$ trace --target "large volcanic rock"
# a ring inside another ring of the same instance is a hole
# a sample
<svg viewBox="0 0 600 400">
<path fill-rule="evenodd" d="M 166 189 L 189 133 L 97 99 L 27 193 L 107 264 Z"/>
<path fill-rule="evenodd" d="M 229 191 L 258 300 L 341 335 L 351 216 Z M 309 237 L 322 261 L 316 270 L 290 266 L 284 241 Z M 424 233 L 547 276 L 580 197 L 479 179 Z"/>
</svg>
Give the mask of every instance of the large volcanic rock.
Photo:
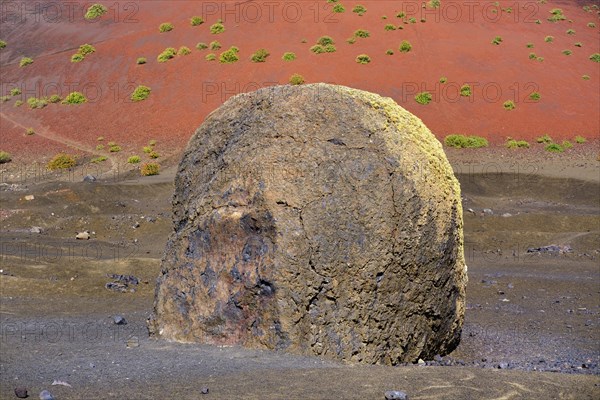
<svg viewBox="0 0 600 400">
<path fill-rule="evenodd" d="M 462 216 L 459 185 L 439 143 L 421 121 L 388 98 L 344 87 L 320 84 L 272 87 L 234 97 L 209 116 L 190 141 L 178 170 L 174 200 L 174 231 L 168 242 L 156 291 L 154 315 L 149 322 L 150 332 L 168 339 L 216 344 L 238 344 L 250 347 L 287 350 L 298 353 L 324 355 L 340 359 L 373 363 L 396 364 L 447 353 L 459 344 L 464 312 L 466 269 L 463 253 Z"/>
</svg>

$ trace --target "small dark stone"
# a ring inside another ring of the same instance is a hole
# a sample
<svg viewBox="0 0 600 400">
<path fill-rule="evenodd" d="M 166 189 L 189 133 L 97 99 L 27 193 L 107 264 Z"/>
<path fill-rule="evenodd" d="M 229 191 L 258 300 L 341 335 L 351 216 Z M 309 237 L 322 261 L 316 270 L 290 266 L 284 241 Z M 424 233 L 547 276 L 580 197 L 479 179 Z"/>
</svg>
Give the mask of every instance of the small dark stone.
<svg viewBox="0 0 600 400">
<path fill-rule="evenodd" d="M 385 399 L 388 400 L 408 400 L 408 396 L 405 392 L 401 391 L 386 391 L 385 394 Z"/>
<path fill-rule="evenodd" d="M 40 392 L 39 397 L 40 400 L 55 400 L 54 396 L 48 391 L 46 390 L 42 390 L 44 391 Z"/>
<path fill-rule="evenodd" d="M 91 175 L 86 175 L 83 179 L 84 182 L 94 182 L 98 179 L 95 176 Z"/>
<path fill-rule="evenodd" d="M 208 394 L 209 392 L 209 388 L 207 387 L 202 387 L 201 390 L 201 394 Z"/>
<path fill-rule="evenodd" d="M 113 315 L 113 320 L 114 324 L 119 325 L 126 325 L 127 323 L 127 322 L 123 316 L 119 315 L 115 315 L 114 317 Z"/>
<path fill-rule="evenodd" d="M 346 144 L 341 140 L 337 138 L 333 138 L 328 140 L 328 142 L 329 142 L 336 145 L 346 146 Z"/>
<path fill-rule="evenodd" d="M 23 387 L 18 387 L 14 389 L 15 395 L 19 398 L 27 398 L 28 396 L 28 392 L 27 388 Z"/>
</svg>

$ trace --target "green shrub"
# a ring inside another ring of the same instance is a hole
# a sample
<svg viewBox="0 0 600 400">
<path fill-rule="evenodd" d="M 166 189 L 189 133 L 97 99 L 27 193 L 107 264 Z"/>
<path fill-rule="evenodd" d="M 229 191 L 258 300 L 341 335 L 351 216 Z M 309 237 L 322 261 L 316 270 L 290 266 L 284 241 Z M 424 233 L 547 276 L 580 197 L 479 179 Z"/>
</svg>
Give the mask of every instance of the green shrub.
<svg viewBox="0 0 600 400">
<path fill-rule="evenodd" d="M 166 62 L 171 59 L 174 58 L 177 53 L 176 49 L 172 47 L 166 48 L 163 52 L 158 55 L 157 60 L 159 62 Z"/>
<path fill-rule="evenodd" d="M 577 42 L 573 45 L 576 47 L 580 47 L 579 48 L 583 47 L 583 44 L 581 42 Z"/>
<path fill-rule="evenodd" d="M 76 63 L 83 61 L 85 58 L 82 54 L 78 53 L 75 54 L 71 56 L 71 62 Z"/>
<path fill-rule="evenodd" d="M 562 143 L 562 147 L 565 149 L 569 149 L 573 147 L 573 145 L 570 141 L 566 140 L 565 139 Z"/>
<path fill-rule="evenodd" d="M 53 95 L 52 95 L 46 100 L 50 103 L 52 103 L 54 104 L 58 103 L 62 101 L 62 99 L 59 95 L 55 94 Z"/>
<path fill-rule="evenodd" d="M 540 24 L 542 23 L 540 19 L 536 19 L 535 22 L 535 23 L 539 25 Z"/>
<path fill-rule="evenodd" d="M 192 26 L 198 26 L 204 23 L 204 21 L 201 17 L 197 16 L 195 16 L 191 18 L 190 22 Z"/>
<path fill-rule="evenodd" d="M 92 163 L 98 163 L 106 161 L 109 158 L 106 156 L 100 156 L 91 160 Z"/>
<path fill-rule="evenodd" d="M 441 1 L 439 0 L 430 0 L 428 3 L 429 7 L 436 9 L 440 7 L 441 5 Z"/>
<path fill-rule="evenodd" d="M 328 36 L 323 36 L 318 39 L 317 44 L 324 46 L 331 44 L 335 44 L 334 40 L 330 37 Z"/>
<path fill-rule="evenodd" d="M 34 135 L 35 133 L 35 132 L 33 128 L 29 128 L 27 129 L 26 130 L 26 135 Z"/>
<path fill-rule="evenodd" d="M 153 147 L 151 146 L 144 146 L 143 148 L 143 152 L 146 154 L 148 154 L 152 152 L 153 151 Z"/>
<path fill-rule="evenodd" d="M 135 102 L 142 101 L 148 98 L 152 90 L 148 87 L 143 85 L 139 85 L 133 92 L 131 95 L 131 100 Z"/>
<path fill-rule="evenodd" d="M 62 104 L 81 104 L 87 102 L 86 98 L 82 93 L 78 92 L 70 92 L 65 98 L 62 102 Z"/>
<path fill-rule="evenodd" d="M 587 141 L 583 136 L 577 135 L 579 136 L 576 136 L 574 140 L 575 140 L 576 143 L 581 144 L 585 143 Z"/>
<path fill-rule="evenodd" d="M 156 163 L 144 163 L 141 168 L 140 172 L 142 176 L 146 176 L 159 175 L 160 165 Z"/>
<path fill-rule="evenodd" d="M 155 151 L 151 151 L 148 155 L 150 158 L 155 159 L 160 157 L 159 153 Z"/>
<path fill-rule="evenodd" d="M 16 88 L 11 89 L 10 91 L 10 95 L 14 97 L 15 96 L 17 96 L 21 94 L 22 93 L 20 89 L 15 87 Z"/>
<path fill-rule="evenodd" d="M 429 92 L 425 91 L 426 92 L 421 92 L 417 94 L 414 98 L 416 102 L 420 104 L 425 105 L 429 104 L 432 100 L 432 96 Z"/>
<path fill-rule="evenodd" d="M 0 40 L 0 49 L 2 49 L 6 48 L 7 44 L 6 41 L 2 40 Z"/>
<path fill-rule="evenodd" d="M 583 75 L 582 78 L 584 80 L 590 80 L 590 76 L 588 75 Z"/>
<path fill-rule="evenodd" d="M 160 33 L 164 33 L 172 31 L 173 29 L 174 28 L 172 23 L 168 23 L 168 22 L 166 23 L 161 23 L 159 26 L 159 31 Z"/>
<path fill-rule="evenodd" d="M 138 57 L 140 58 L 137 58 L 136 62 L 138 65 L 142 65 L 147 63 L 147 59 L 143 57 Z"/>
<path fill-rule="evenodd" d="M 544 60 L 544 58 L 542 57 L 537 57 L 536 61 L 537 60 L 539 62 L 543 62 Z"/>
<path fill-rule="evenodd" d="M 465 97 L 469 97 L 472 95 L 472 91 L 470 85 L 466 84 L 462 86 L 461 85 L 460 94 L 461 96 Z"/>
<path fill-rule="evenodd" d="M 83 55 L 84 56 L 94 53 L 96 50 L 93 46 L 88 44 L 84 44 L 79 47 L 79 53 Z"/>
<path fill-rule="evenodd" d="M 97 139 L 97 141 L 104 141 L 104 137 L 103 136 L 99 136 Z"/>
<path fill-rule="evenodd" d="M 14 107 L 20 107 L 23 103 L 23 101 L 21 100 L 17 100 L 16 102 L 15 100 Z"/>
<path fill-rule="evenodd" d="M 291 85 L 300 85 L 306 82 L 303 76 L 299 74 L 296 73 L 291 76 L 289 81 Z"/>
<path fill-rule="evenodd" d="M 564 150 L 564 148 L 560 145 L 556 143 L 551 143 L 546 146 L 545 145 L 545 150 L 551 152 L 563 152 Z"/>
<path fill-rule="evenodd" d="M 367 10 L 364 6 L 360 5 L 356 5 L 353 9 L 352 12 L 356 13 L 360 16 L 364 15 L 364 12 L 365 14 Z"/>
<path fill-rule="evenodd" d="M 11 98 L 11 96 L 9 95 L 4 95 L 6 96 L 1 96 L 0 98 L 0 102 L 5 103 L 3 102 L 8 102 Z"/>
<path fill-rule="evenodd" d="M 563 50 L 562 52 L 563 54 L 568 56 L 572 54 L 572 51 L 570 50 Z"/>
<path fill-rule="evenodd" d="M 222 22 L 220 21 L 218 21 L 210 27 L 210 32 L 213 34 L 219 34 L 224 32 L 225 30 L 225 28 Z"/>
<path fill-rule="evenodd" d="M 200 50 L 204 50 L 208 48 L 210 46 L 205 43 L 201 42 L 199 42 L 196 46 L 197 49 Z"/>
<path fill-rule="evenodd" d="M 371 60 L 369 56 L 365 54 L 361 54 L 356 57 L 355 61 L 360 64 L 367 64 L 371 62 Z"/>
<path fill-rule="evenodd" d="M 323 47 L 323 48 L 326 53 L 332 53 L 336 51 L 336 47 L 332 44 L 329 44 Z"/>
<path fill-rule="evenodd" d="M 262 48 L 258 50 L 251 56 L 251 61 L 256 63 L 261 62 L 265 62 L 268 57 L 270 54 L 266 49 Z"/>
<path fill-rule="evenodd" d="M 220 54 L 219 58 L 219 62 L 227 64 L 238 62 L 239 58 L 237 54 L 238 52 L 237 48 L 233 47 L 229 47 L 231 48 Z"/>
<path fill-rule="evenodd" d="M 416 18 L 412 17 L 410 18 L 409 18 L 408 22 L 412 24 L 415 24 L 416 22 Z"/>
<path fill-rule="evenodd" d="M 528 48 L 534 48 L 534 44 L 532 43 L 527 43 L 526 46 Z"/>
<path fill-rule="evenodd" d="M 141 162 L 141 158 L 139 156 L 135 155 L 128 157 L 127 162 L 130 164 L 136 164 Z"/>
<path fill-rule="evenodd" d="M 24 67 L 29 65 L 33 63 L 33 59 L 28 57 L 23 57 L 20 61 L 19 65 L 20 67 Z"/>
<path fill-rule="evenodd" d="M 506 147 L 510 149 L 525 148 L 529 148 L 530 146 L 528 142 L 524 140 L 522 140 L 508 139 L 506 143 Z"/>
<path fill-rule="evenodd" d="M 554 39 L 554 37 L 552 36 L 546 36 L 544 39 L 544 41 L 548 43 L 552 43 Z"/>
<path fill-rule="evenodd" d="M 533 92 L 529 95 L 529 99 L 531 99 L 533 101 L 539 101 L 541 99 L 541 95 L 537 92 Z"/>
<path fill-rule="evenodd" d="M 345 8 L 342 5 L 342 4 L 337 3 L 332 9 L 333 12 L 338 13 L 343 13 L 345 12 Z"/>
<path fill-rule="evenodd" d="M 538 137 L 536 140 L 537 143 L 550 143 L 553 141 L 551 137 L 549 135 L 545 134 L 545 135 Z"/>
<path fill-rule="evenodd" d="M 589 58 L 591 60 L 595 62 L 600 63 L 600 53 L 594 53 L 596 54 L 592 54 Z"/>
<path fill-rule="evenodd" d="M 43 98 L 37 98 L 31 97 L 27 99 L 28 106 L 32 109 L 40 109 L 46 107 L 48 104 L 47 100 Z"/>
<path fill-rule="evenodd" d="M 86 18 L 84 19 L 92 20 L 97 18 L 105 14 L 108 10 L 104 5 L 97 3 L 92 5 L 88 8 L 86 13 L 84 17 Z"/>
<path fill-rule="evenodd" d="M 222 48 L 222 45 L 217 41 L 212 41 L 209 45 L 211 50 L 216 51 L 214 50 L 218 50 Z"/>
<path fill-rule="evenodd" d="M 406 14 L 403 12 L 399 12 L 401 13 L 396 14 L 396 17 L 401 19 L 405 18 Z"/>
<path fill-rule="evenodd" d="M 407 40 L 404 40 L 401 44 L 399 48 L 400 52 L 405 53 L 411 52 L 412 46 Z"/>
<path fill-rule="evenodd" d="M 367 31 L 363 29 L 360 29 L 355 31 L 354 36 L 362 38 L 368 38 L 370 35 L 371 34 Z"/>
<path fill-rule="evenodd" d="M 354 44 L 356 41 L 356 36 L 355 38 L 354 36 L 350 38 L 345 41 L 350 44 Z"/>
<path fill-rule="evenodd" d="M 574 35 L 576 33 L 575 30 L 571 29 L 569 29 L 565 32 L 569 35 Z"/>
<path fill-rule="evenodd" d="M 394 55 L 394 51 L 392 49 L 388 49 L 386 52 L 386 55 Z"/>
<path fill-rule="evenodd" d="M 536 54 L 534 53 L 530 53 L 529 55 L 529 59 L 532 60 L 536 60 L 538 58 Z"/>
<path fill-rule="evenodd" d="M 392 31 L 396 30 L 396 29 L 395 25 L 391 24 L 386 24 L 384 28 L 385 31 Z"/>
<path fill-rule="evenodd" d="M 205 60 L 208 61 L 215 61 L 216 59 L 216 55 L 214 53 L 210 53 L 205 56 Z"/>
<path fill-rule="evenodd" d="M 443 76 L 439 79 L 439 82 L 443 84 L 447 82 L 447 77 Z"/>
<path fill-rule="evenodd" d="M 100 144 L 99 144 L 97 145 L 96 145 L 95 149 L 98 151 L 104 150 L 104 145 Z"/>
<path fill-rule="evenodd" d="M 511 100 L 507 100 L 509 101 L 505 101 L 503 104 L 504 109 L 509 110 L 509 111 L 515 109 L 516 107 L 515 103 Z"/>
<path fill-rule="evenodd" d="M 0 151 L 0 164 L 2 164 L 10 162 L 12 160 L 11 156 L 8 152 L 2 151 Z"/>
<path fill-rule="evenodd" d="M 503 40 L 502 39 L 500 36 L 496 36 L 492 41 L 491 43 L 496 45 L 500 45 Z"/>
<path fill-rule="evenodd" d="M 593 22 L 590 22 L 586 25 L 591 28 L 595 28 L 596 26 L 597 25 Z"/>
<path fill-rule="evenodd" d="M 182 45 L 179 49 L 177 54 L 180 56 L 188 55 L 191 54 L 191 49 L 190 51 L 189 47 L 183 46 Z"/>
<path fill-rule="evenodd" d="M 285 52 L 282 57 L 283 60 L 286 61 L 292 61 L 296 59 L 296 54 L 292 52 Z"/>
<path fill-rule="evenodd" d="M 123 149 L 118 145 L 114 144 L 110 146 L 108 151 L 112 153 L 120 152 Z"/>
<path fill-rule="evenodd" d="M 563 14 L 562 10 L 557 8 L 553 9 L 549 12 L 553 15 L 547 19 L 549 20 L 547 21 L 553 22 L 557 22 L 563 20 L 567 19 L 566 18 Z"/>
<path fill-rule="evenodd" d="M 320 54 L 325 53 L 325 50 L 323 46 L 319 45 L 315 45 L 310 48 L 310 51 L 316 54 Z"/>
<path fill-rule="evenodd" d="M 464 148 L 476 148 L 487 147 L 489 144 L 485 138 L 477 136 L 467 136 L 459 134 L 454 134 L 446 137 L 444 141 L 447 147 Z"/>
<path fill-rule="evenodd" d="M 76 166 L 77 162 L 75 157 L 64 153 L 59 153 L 52 158 L 47 164 L 47 169 L 51 170 L 64 169 L 68 169 Z"/>
<path fill-rule="evenodd" d="M 157 143 L 157 141 L 155 140 L 150 140 L 149 142 L 149 146 L 155 146 Z"/>
</svg>

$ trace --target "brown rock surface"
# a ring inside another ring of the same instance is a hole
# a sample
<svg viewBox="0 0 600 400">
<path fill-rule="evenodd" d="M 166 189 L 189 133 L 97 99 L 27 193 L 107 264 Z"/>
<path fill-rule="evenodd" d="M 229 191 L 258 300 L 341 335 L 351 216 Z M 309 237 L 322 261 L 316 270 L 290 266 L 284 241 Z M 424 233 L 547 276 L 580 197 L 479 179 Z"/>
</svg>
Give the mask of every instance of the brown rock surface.
<svg viewBox="0 0 600 400">
<path fill-rule="evenodd" d="M 209 116 L 190 141 L 178 170 L 174 200 L 174 230 L 168 242 L 157 284 L 154 314 L 149 324 L 151 333 L 173 340 L 277 349 L 368 363 L 394 364 L 449 353 L 459 343 L 464 311 L 466 272 L 463 253 L 462 216 L 459 185 L 438 141 L 418 119 L 388 98 L 339 86 L 318 84 L 298 87 L 284 86 L 268 88 L 234 97 Z"/>
</svg>

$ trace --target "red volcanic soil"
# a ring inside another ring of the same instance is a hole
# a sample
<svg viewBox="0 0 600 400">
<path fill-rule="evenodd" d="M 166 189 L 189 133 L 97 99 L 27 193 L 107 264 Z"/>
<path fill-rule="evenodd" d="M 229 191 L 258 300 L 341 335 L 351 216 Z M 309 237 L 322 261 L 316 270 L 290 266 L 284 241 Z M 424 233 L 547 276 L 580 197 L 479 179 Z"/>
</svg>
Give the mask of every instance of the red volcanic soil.
<svg viewBox="0 0 600 400">
<path fill-rule="evenodd" d="M 600 51 L 598 12 L 585 12 L 581 2 L 549 0 L 546 5 L 535 2 L 500 1 L 498 8 L 491 1 L 469 2 L 443 0 L 441 9 L 421 8 L 421 1 L 362 1 L 368 11 L 361 17 L 351 10 L 359 1 L 340 1 L 347 10 L 342 14 L 331 13 L 332 4 L 322 1 L 266 2 L 137 1 L 105 2 L 110 11 L 93 23 L 82 18 L 88 2 L 1 2 L 0 39 L 8 43 L 0 52 L 1 96 L 18 86 L 23 92 L 0 105 L 0 149 L 11 152 L 16 158 L 48 156 L 60 150 L 108 154 L 95 149 L 99 135 L 124 147 L 121 155 L 141 154 L 141 147 L 151 139 L 158 140 L 162 154 L 179 152 L 207 115 L 232 95 L 270 85 L 287 83 L 292 73 L 300 73 L 309 82 L 329 82 L 371 91 L 390 97 L 421 118 L 439 139 L 450 133 L 477 134 L 499 143 L 509 137 L 530 139 L 545 133 L 559 140 L 581 135 L 591 139 L 600 137 L 600 64 L 590 61 L 589 56 Z M 51 104 L 42 109 L 29 109 L 27 97 L 64 96 L 75 90 L 83 92 L 90 101 L 80 105 Z M 216 55 L 232 46 L 238 46 L 240 60 L 232 65 L 204 59 L 212 51 L 195 49 L 196 43 L 217 40 L 224 46 Z M 337 52 L 315 55 L 309 50 L 323 34 L 334 38 Z M 166 47 L 188 46 L 193 52 L 160 64 L 156 58 Z M 69 60 L 83 43 L 93 44 L 97 51 L 78 64 Z M 146 101 L 132 102 L 128 99 L 136 85 L 148 85 L 153 91 Z M 262 47 L 272 54 L 263 64 L 250 62 L 251 54 Z M 426 90 L 432 93 L 433 101 L 426 106 L 414 102 L 415 93 Z M 561 8 L 567 19 L 556 23 L 548 22 L 551 8 Z M 370 38 L 357 38 L 355 45 L 346 42 L 358 28 L 370 31 Z M 224 22 L 225 32 L 214 36 L 208 28 L 220 18 Z M 458 88 L 468 82 L 473 88 L 471 97 L 460 97 Z M 365 66 L 354 62 L 357 55 L 368 54 L 372 61 Z M 173 31 L 159 34 L 158 26 L 164 22 L 174 23 Z M 409 54 L 397 51 L 403 39 L 413 44 Z M 280 58 L 286 51 L 296 52 L 297 59 L 289 63 Z M 205 23 L 194 28 L 190 23 L 191 16 L 203 16 Z M 34 64 L 20 68 L 18 62 L 25 56 L 34 58 Z M 417 22 L 406 23 L 395 15 L 403 11 Z M 502 106 L 507 99 L 515 102 L 517 108 L 507 112 Z M 534 90 L 542 94 L 538 103 L 527 99 Z M 39 134 L 26 136 L 24 127 L 33 127 Z M 391 31 L 383 30 L 386 23 L 404 27 Z M 543 62 L 528 59 L 531 52 L 544 58 Z M 147 57 L 147 64 L 136 65 L 137 57 Z M 490 43 L 497 35 L 503 39 L 500 45 Z M 543 41 L 547 35 L 555 36 L 552 44 Z M 26 101 L 20 108 L 13 105 L 18 99 Z M 443 75 L 449 80 L 444 85 L 438 82 Z M 386 55 L 386 49 L 393 49 L 394 55 Z M 561 53 L 568 48 L 572 56 Z M 593 21 L 598 27 L 587 27 Z"/>
</svg>

